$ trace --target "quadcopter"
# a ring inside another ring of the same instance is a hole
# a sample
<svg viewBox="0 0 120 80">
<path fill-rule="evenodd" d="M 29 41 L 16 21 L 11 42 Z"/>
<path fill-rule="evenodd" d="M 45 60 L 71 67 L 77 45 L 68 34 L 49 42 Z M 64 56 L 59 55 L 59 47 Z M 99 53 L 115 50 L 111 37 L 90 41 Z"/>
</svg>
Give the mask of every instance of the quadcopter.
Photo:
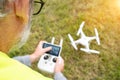
<svg viewBox="0 0 120 80">
<path fill-rule="evenodd" d="M 70 34 L 68 34 L 68 36 L 70 40 L 72 45 L 75 49 L 76 50 L 78 50 L 77 45 L 78 44 L 80 44 L 84 46 L 86 48 L 80 48 L 80 50 L 85 52 L 88 53 L 94 53 L 99 54 L 100 52 L 96 50 L 93 50 L 89 48 L 90 44 L 90 40 L 91 41 L 95 39 L 96 40 L 98 45 L 100 45 L 100 42 L 97 29 L 95 27 L 94 31 L 95 29 L 95 36 L 91 37 L 86 36 L 83 31 L 82 29 L 85 23 L 84 20 L 81 24 L 79 29 L 77 33 L 77 36 L 81 36 L 79 39 L 74 41 L 74 40 Z"/>
</svg>

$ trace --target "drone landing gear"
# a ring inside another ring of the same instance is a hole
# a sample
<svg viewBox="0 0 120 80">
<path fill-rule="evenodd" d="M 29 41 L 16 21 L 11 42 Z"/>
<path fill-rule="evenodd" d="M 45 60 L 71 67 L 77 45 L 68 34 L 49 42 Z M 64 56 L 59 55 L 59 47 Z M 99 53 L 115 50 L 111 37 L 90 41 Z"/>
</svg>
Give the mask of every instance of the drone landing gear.
<svg viewBox="0 0 120 80">
<path fill-rule="evenodd" d="M 94 50 L 87 49 L 81 48 L 79 49 L 81 50 L 88 53 L 94 53 L 99 54 L 101 52 Z"/>
<path fill-rule="evenodd" d="M 99 46 L 100 44 L 100 42 L 98 32 L 96 28 L 95 28 L 96 40 L 98 44 Z"/>
</svg>

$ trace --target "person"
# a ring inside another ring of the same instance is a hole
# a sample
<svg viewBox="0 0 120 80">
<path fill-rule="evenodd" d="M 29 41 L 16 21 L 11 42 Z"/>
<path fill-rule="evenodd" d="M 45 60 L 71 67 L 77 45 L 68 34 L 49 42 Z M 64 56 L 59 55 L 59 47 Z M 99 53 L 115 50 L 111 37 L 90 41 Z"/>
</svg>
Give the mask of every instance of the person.
<svg viewBox="0 0 120 80">
<path fill-rule="evenodd" d="M 4 53 L 8 53 L 10 49 L 11 49 L 13 45 L 17 43 L 21 46 L 26 40 L 27 39 L 30 32 L 30 26 L 32 11 L 33 11 L 32 9 L 34 1 L 32 0 L 0 0 L 0 80 L 53 80 L 50 78 L 48 78 L 37 72 L 28 67 L 29 66 L 31 66 L 31 64 L 39 60 L 40 56 L 44 54 L 46 52 L 52 49 L 50 48 L 52 47 L 42 48 L 44 41 L 40 41 L 34 52 L 32 54 L 23 56 L 19 56 L 12 58 L 8 57 L 8 55 Z M 67 79 L 62 73 L 63 68 L 64 70 L 64 61 L 61 57 L 60 59 L 58 58 L 55 66 L 54 75 L 54 80 L 67 80 Z M 40 1 L 39 3 L 43 3 L 43 1 L 41 0 Z M 37 11 L 37 15 L 40 12 L 41 8 L 40 9 L 38 13 Z"/>
</svg>

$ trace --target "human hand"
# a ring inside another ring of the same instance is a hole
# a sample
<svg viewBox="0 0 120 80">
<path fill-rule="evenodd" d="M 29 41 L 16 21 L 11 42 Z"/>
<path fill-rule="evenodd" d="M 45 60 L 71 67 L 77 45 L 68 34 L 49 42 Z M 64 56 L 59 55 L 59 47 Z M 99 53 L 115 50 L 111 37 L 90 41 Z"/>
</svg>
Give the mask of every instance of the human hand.
<svg viewBox="0 0 120 80">
<path fill-rule="evenodd" d="M 45 43 L 45 41 L 40 41 L 35 51 L 33 51 L 35 52 L 30 55 L 30 59 L 32 63 L 38 60 L 40 57 L 42 55 L 46 52 L 51 50 L 52 48 L 53 47 L 42 48 L 43 43 Z"/>
<path fill-rule="evenodd" d="M 58 59 L 57 57 L 57 62 L 56 63 L 54 72 L 57 73 L 62 72 L 64 68 L 64 61 L 60 56 Z"/>
</svg>

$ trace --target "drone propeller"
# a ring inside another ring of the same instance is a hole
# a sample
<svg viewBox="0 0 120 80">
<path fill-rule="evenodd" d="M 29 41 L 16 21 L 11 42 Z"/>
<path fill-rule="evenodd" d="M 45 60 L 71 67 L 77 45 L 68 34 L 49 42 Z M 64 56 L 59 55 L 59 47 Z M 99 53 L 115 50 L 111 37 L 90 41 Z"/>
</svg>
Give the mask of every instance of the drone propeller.
<svg viewBox="0 0 120 80">
<path fill-rule="evenodd" d="M 99 46 L 100 44 L 100 42 L 98 32 L 96 28 L 95 28 L 96 40 L 98 44 Z"/>
<path fill-rule="evenodd" d="M 84 20 L 81 24 L 79 29 L 77 33 L 77 36 L 79 36 L 79 34 L 80 34 L 85 23 Z"/>
<path fill-rule="evenodd" d="M 73 47 L 77 50 L 78 50 L 78 49 L 71 35 L 69 33 L 68 36 L 70 40 Z"/>
<path fill-rule="evenodd" d="M 88 53 L 94 53 L 99 54 L 100 52 L 99 51 L 87 49 L 82 48 L 79 50 L 81 50 Z"/>
</svg>

